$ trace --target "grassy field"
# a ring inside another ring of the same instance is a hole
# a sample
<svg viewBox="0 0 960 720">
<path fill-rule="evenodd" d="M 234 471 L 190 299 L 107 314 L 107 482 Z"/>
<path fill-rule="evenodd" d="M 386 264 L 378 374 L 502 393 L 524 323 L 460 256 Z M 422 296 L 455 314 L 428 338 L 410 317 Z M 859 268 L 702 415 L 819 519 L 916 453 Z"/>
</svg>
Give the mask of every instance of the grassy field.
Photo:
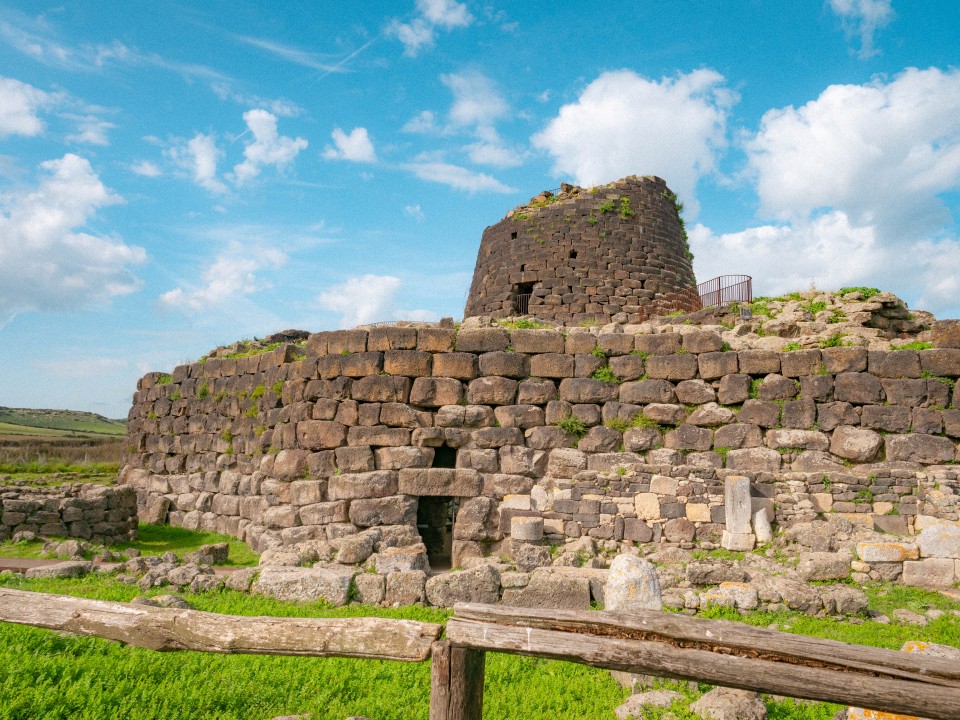
<svg viewBox="0 0 960 720">
<path fill-rule="evenodd" d="M 229 560 L 225 565 L 235 567 L 257 566 L 259 558 L 245 543 L 232 537 L 210 532 L 198 532 L 167 526 L 139 524 L 137 541 L 110 547 L 115 551 L 121 551 L 129 547 L 137 548 L 143 556 L 159 556 L 169 551 L 181 557 L 200 548 L 204 544 L 226 542 L 230 544 Z M 51 556 L 43 553 L 43 542 L 35 541 L 15 543 L 8 541 L 0 544 L 0 557 L 25 558 L 46 558 Z"/>
<path fill-rule="evenodd" d="M 264 718 L 293 713 L 312 713 L 315 719 L 341 720 L 357 713 L 371 718 L 426 719 L 429 700 L 429 665 L 357 660 L 211 655 L 191 652 L 162 654 L 100 640 L 5 624 L 0 625 L 0 719 L 29 717 L 50 719 L 123 717 L 138 720 L 166 718 Z M 564 718 L 609 719 L 626 694 L 606 672 L 570 663 L 530 659 L 492 653 L 487 656 L 484 718 L 531 720 Z M 909 639 L 957 645 L 960 640 L 960 618 L 948 614 L 923 626 L 814 618 L 795 613 L 753 613 L 743 617 L 734 612 L 719 609 L 706 614 L 792 632 L 894 649 Z M 419 607 L 389 609 L 365 606 L 334 608 L 321 603 L 295 604 L 225 590 L 211 593 L 183 595 L 199 609 L 223 614 L 289 617 L 333 617 L 378 616 L 444 623 L 449 614 L 443 610 Z M 21 589 L 127 602 L 140 593 L 133 587 L 95 576 L 76 580 L 27 580 L 10 575 L 0 577 L 0 585 Z M 959 605 L 935 593 L 886 585 L 867 589 L 872 607 L 887 613 L 896 607 L 957 609 Z M 771 720 L 830 720 L 839 708 L 834 705 L 765 698 Z M 685 705 L 708 688 L 663 681 L 662 686 L 680 691 L 687 699 L 666 710 L 650 709 L 647 718 L 698 720 Z"/>
<path fill-rule="evenodd" d="M 99 436 L 123 436 L 126 431 L 125 422 L 118 420 L 112 420 L 93 413 L 79 411 L 17 408 L 0 407 L 0 433 L 9 434 L 52 436 L 52 432 L 64 436 L 90 435 Z"/>
</svg>

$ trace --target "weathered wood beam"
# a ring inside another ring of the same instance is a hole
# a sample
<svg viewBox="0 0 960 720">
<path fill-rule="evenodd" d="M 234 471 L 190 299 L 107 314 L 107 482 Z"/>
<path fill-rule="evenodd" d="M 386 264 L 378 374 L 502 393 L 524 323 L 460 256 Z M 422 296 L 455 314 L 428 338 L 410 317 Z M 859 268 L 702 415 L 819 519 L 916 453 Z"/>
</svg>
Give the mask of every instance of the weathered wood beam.
<svg viewBox="0 0 960 720">
<path fill-rule="evenodd" d="M 669 642 L 679 647 L 706 649 L 722 653 L 814 667 L 861 670 L 885 677 L 920 680 L 960 688 L 960 667 L 954 660 L 927 655 L 909 654 L 898 651 L 782 632 L 731 621 L 703 619 L 657 611 L 645 610 L 626 612 L 520 609 L 496 605 L 459 603 L 455 609 L 455 617 L 462 619 L 618 638 Z"/>
<path fill-rule="evenodd" d="M 792 697 L 833 702 L 942 720 L 954 720 L 960 716 L 960 681 L 955 663 L 939 659 L 781 633 L 729 622 L 701 620 L 655 612 L 627 613 L 548 611 L 480 605 L 457 605 L 447 628 L 447 639 L 454 646 L 565 660 L 611 669 L 693 680 Z"/>
<path fill-rule="evenodd" d="M 230 616 L 198 611 L 154 607 L 135 604 L 102 601 L 0 588 L 0 620 L 15 623 L 104 638 L 158 651 L 191 650 L 232 654 L 260 654 L 381 659 L 416 662 L 429 659 L 431 644 L 440 637 L 443 627 L 433 623 L 375 618 L 320 619 Z"/>
<path fill-rule="evenodd" d="M 439 641 L 433 644 L 432 655 L 430 713 L 429 720 L 480 720 L 482 716 L 485 653 L 464 648 L 453 648 L 448 641 Z"/>
</svg>

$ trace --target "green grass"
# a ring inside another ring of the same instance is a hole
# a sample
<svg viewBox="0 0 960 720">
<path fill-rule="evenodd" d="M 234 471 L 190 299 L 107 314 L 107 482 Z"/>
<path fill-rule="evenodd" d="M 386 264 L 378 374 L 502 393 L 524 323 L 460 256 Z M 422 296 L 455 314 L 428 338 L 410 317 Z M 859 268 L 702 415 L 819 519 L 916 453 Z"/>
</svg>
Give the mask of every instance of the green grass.
<svg viewBox="0 0 960 720">
<path fill-rule="evenodd" d="M 123 717 L 138 720 L 157 718 L 263 718 L 292 713 L 313 713 L 313 717 L 339 720 L 358 713 L 373 718 L 425 719 L 428 715 L 430 664 L 340 659 L 216 655 L 191 652 L 159 653 L 96 639 L 0 623 L 0 720 L 25 717 L 50 719 Z M 607 719 L 627 695 L 604 671 L 570 663 L 488 653 L 485 674 L 485 718 L 564 718 Z M 734 610 L 714 607 L 700 616 L 741 621 L 764 627 L 773 625 L 788 632 L 895 649 L 909 639 L 957 645 L 960 618 L 947 615 L 924 627 L 816 618 L 796 613 L 752 613 L 743 617 Z M 320 603 L 294 604 L 227 590 L 182 596 L 202 611 L 244 616 L 307 617 L 383 617 L 445 623 L 450 611 L 424 607 L 385 608 L 365 606 L 336 608 Z M 19 576 L 3 576 L 0 586 L 125 603 L 140 594 L 137 588 L 94 576 L 71 580 L 26 580 Z M 958 606 L 940 594 L 892 585 L 866 587 L 873 608 L 888 613 L 898 606 L 921 612 L 931 606 L 949 610 Z M 769 717 L 775 720 L 830 720 L 840 706 L 765 697 Z M 670 709 L 646 709 L 645 718 L 699 720 L 685 705 L 710 687 L 704 684 L 693 690 L 687 684 L 663 680 L 657 684 L 686 696 Z M 162 588 L 147 593 L 153 595 L 170 591 Z"/>
<path fill-rule="evenodd" d="M 898 345 L 891 343 L 891 350 L 921 350 L 930 349 L 934 347 L 933 343 L 924 341 L 915 341 Z"/>
<path fill-rule="evenodd" d="M 0 407 L 0 432 L 7 434 L 47 434 L 41 431 L 60 431 L 64 434 L 101 435 L 123 436 L 126 431 L 125 422 L 112 420 L 93 413 L 63 410 L 12 408 Z"/>
<path fill-rule="evenodd" d="M 837 291 L 837 295 L 843 296 L 849 293 L 859 292 L 863 301 L 867 300 L 875 295 L 879 294 L 881 291 L 876 288 L 860 286 L 855 286 L 853 287 L 844 287 Z"/>
<path fill-rule="evenodd" d="M 240 567 L 257 566 L 259 557 L 245 543 L 232 537 L 210 532 L 194 531 L 168 526 L 139 524 L 137 541 L 109 547 L 118 552 L 130 547 L 138 549 L 145 556 L 159 556 L 169 551 L 176 553 L 180 557 L 197 550 L 203 545 L 229 541 L 230 549 L 227 566 Z M 0 544 L 0 557 L 25 558 L 40 558 L 49 557 L 42 552 L 43 543 L 39 541 L 13 543 L 8 541 Z"/>
<path fill-rule="evenodd" d="M 91 638 L 69 636 L 38 629 L 1 624 L 0 635 L 0 718 L 128 718 L 132 720 L 194 718 L 264 718 L 293 713 L 312 713 L 314 718 L 339 720 L 355 714 L 374 718 L 427 719 L 429 711 L 430 664 L 346 659 L 216 655 L 192 652 L 158 653 Z M 559 717 L 607 720 L 626 694 L 605 671 L 572 664 L 488 653 L 485 676 L 485 717 L 494 718 L 550 719 Z M 444 623 L 448 613 L 431 608 L 408 607 L 395 609 L 361 606 L 334 608 L 318 603 L 297 605 L 229 591 L 183 596 L 199 609 L 226 614 L 313 617 L 379 616 Z M 2 578 L 0 584 L 17 588 L 119 601 L 128 601 L 138 594 L 137 588 L 99 580 L 37 581 Z"/>
</svg>

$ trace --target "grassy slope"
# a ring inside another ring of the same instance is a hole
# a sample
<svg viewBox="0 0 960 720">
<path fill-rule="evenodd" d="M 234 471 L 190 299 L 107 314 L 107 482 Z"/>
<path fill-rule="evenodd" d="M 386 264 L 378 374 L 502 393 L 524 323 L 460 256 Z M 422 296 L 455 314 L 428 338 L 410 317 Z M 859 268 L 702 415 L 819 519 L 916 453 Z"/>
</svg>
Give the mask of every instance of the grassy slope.
<svg viewBox="0 0 960 720">
<path fill-rule="evenodd" d="M 59 431 L 63 435 L 123 436 L 127 428 L 122 421 L 112 420 L 96 414 L 87 412 L 63 410 L 31 409 L 0 407 L 0 433 L 7 434 L 36 435 L 49 435 L 51 431 Z"/>
</svg>

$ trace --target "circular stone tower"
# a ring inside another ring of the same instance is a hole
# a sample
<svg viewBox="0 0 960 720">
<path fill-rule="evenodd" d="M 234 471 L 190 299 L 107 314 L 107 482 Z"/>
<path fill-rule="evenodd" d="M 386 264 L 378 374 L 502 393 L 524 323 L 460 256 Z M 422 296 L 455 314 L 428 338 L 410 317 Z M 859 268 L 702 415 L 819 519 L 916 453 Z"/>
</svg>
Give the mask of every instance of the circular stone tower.
<svg viewBox="0 0 960 720">
<path fill-rule="evenodd" d="M 676 310 L 690 311 L 700 308 L 686 235 L 680 219 L 676 199 L 662 178 L 630 176 L 607 185 L 586 189 L 564 184 L 558 194 L 545 192 L 507 214 L 503 220 L 484 230 L 464 316 L 488 315 L 494 317 L 525 315 L 559 324 L 587 322 L 640 322 L 654 314 Z"/>
</svg>

